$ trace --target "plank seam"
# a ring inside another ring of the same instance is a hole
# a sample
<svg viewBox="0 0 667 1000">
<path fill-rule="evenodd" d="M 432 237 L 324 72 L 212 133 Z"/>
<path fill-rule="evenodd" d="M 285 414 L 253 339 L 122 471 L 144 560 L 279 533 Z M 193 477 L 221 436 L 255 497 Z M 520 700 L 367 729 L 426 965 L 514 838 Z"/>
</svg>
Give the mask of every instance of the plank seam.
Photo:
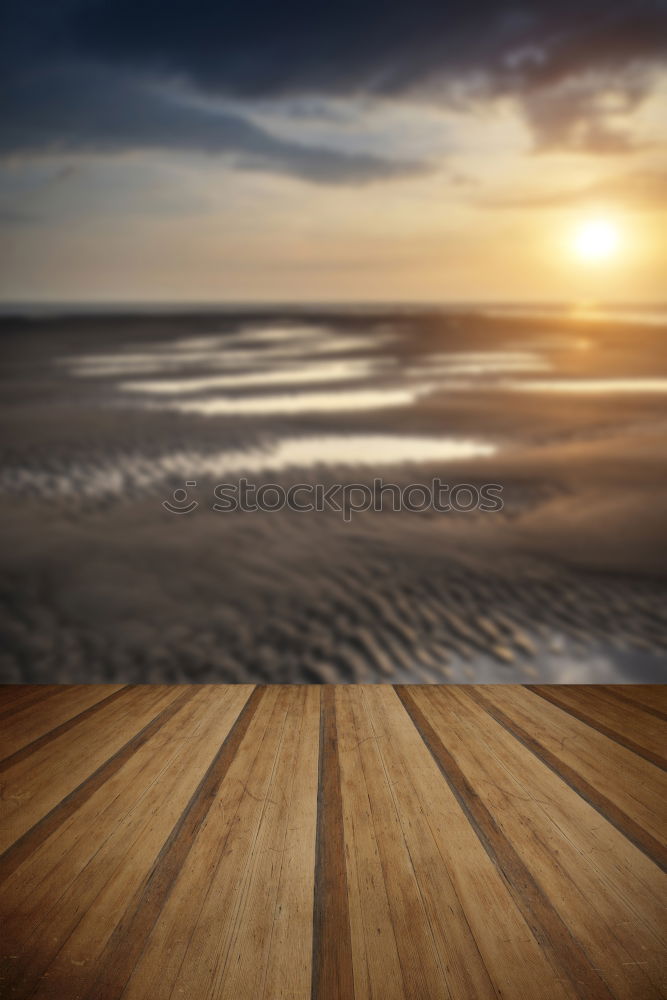
<svg viewBox="0 0 667 1000">
<path fill-rule="evenodd" d="M 435 956 L 442 976 L 443 986 L 446 991 L 449 1000 L 454 1000 L 447 982 L 446 971 L 446 964 L 438 946 L 437 937 L 432 925 L 421 884 L 419 879 L 406 833 L 403 814 L 398 802 L 394 786 L 390 779 L 386 762 L 379 742 L 382 734 L 378 734 L 375 725 L 375 721 L 369 708 L 368 698 L 364 692 L 364 699 L 366 703 L 366 711 L 375 736 L 378 754 L 399 826 L 422 907 L 424 918 L 429 930 Z M 461 913 L 476 949 L 482 965 L 485 969 L 484 963 L 462 905 Z M 451 880 L 449 880 L 453 895 L 460 904 L 461 902 Z M 386 875 L 383 864 L 383 871 L 386 886 Z M 427 817 L 426 822 L 431 831 L 430 824 Z M 402 967 L 401 956 L 399 952 L 399 961 Z"/>
<path fill-rule="evenodd" d="M 503 712 L 501 708 L 488 701 L 482 693 L 473 688 L 467 688 L 465 693 L 493 718 L 500 725 L 604 818 L 663 871 L 667 871 L 667 852 L 663 845 L 622 809 L 600 792 L 571 766 L 562 761 Z"/>
<path fill-rule="evenodd" d="M 619 702 L 620 706 L 631 707 L 638 711 L 654 717 L 662 721 L 667 721 L 667 714 L 656 707 L 646 705 L 632 697 L 623 689 L 625 685 L 604 685 L 603 689 L 604 694 Z"/>
<path fill-rule="evenodd" d="M 280 855 L 280 865 L 276 885 L 276 901 L 278 900 L 283 882 L 283 872 L 285 865 L 285 853 L 287 849 L 287 844 L 289 825 L 289 818 L 294 798 L 294 789 L 297 769 L 295 765 L 290 782 L 289 798 L 285 800 L 287 804 L 287 816 Z M 275 908 L 266 952 L 267 958 L 263 972 L 261 988 L 258 995 L 263 998 L 266 996 L 266 987 L 275 934 L 277 914 Z M 296 745 L 296 754 L 298 754 L 305 728 L 305 707 L 307 694 L 303 695 L 300 691 L 302 703 L 299 714 L 299 734 Z"/>
<path fill-rule="evenodd" d="M 614 995 L 591 963 L 582 945 L 574 936 L 511 843 L 499 828 L 494 818 L 477 794 L 456 761 L 416 702 L 410 690 L 404 686 L 397 685 L 394 689 L 483 847 L 504 881 L 531 931 L 542 948 L 555 971 L 569 982 L 575 995 L 583 1000 L 613 1000 Z"/>
<path fill-rule="evenodd" d="M 311 1000 L 353 1000 L 355 995 L 348 893 L 347 868 L 345 853 L 341 781 L 335 706 L 335 686 L 323 686 L 320 707 L 320 724 L 317 817 L 314 886 Z"/>
<path fill-rule="evenodd" d="M 135 689 L 138 685 L 127 685 L 120 690 L 112 693 L 101 700 L 88 707 L 77 714 L 4 758 L 0 759 L 0 774 L 16 764 L 26 759 L 31 755 L 94 715 L 107 706 Z"/>
<path fill-rule="evenodd" d="M 149 872 L 133 895 L 109 940 L 101 957 L 95 979 L 83 995 L 84 1000 L 117 1000 L 124 991 L 197 836 L 260 703 L 266 691 L 266 687 L 255 687 L 248 698 L 157 856 Z"/>
<path fill-rule="evenodd" d="M 626 749 L 634 753 L 663 771 L 667 770 L 667 765 L 664 759 L 636 743 L 622 734 L 602 723 L 578 708 L 559 701 L 557 696 L 549 690 L 535 685 L 526 685 L 525 689 L 533 694 L 542 698 L 564 712 L 574 717 Z"/>
<path fill-rule="evenodd" d="M 70 685 L 25 685 L 26 688 L 34 688 L 34 691 L 27 690 L 16 696 L 19 701 L 18 705 L 3 705 L 4 697 L 1 702 L 0 721 L 35 707 L 40 707 L 51 698 L 69 689 Z M 4 695 L 7 688 L 11 689 L 12 685 L 4 685 L 0 690 L 0 697 Z M 48 690 L 35 690 L 39 688 L 48 688 Z M 24 695 L 23 699 L 20 694 Z"/>
<path fill-rule="evenodd" d="M 159 730 L 185 704 L 194 696 L 196 690 L 188 689 L 170 703 L 100 766 L 0 855 L 0 885 L 108 780 L 117 773 L 127 760 Z"/>
<path fill-rule="evenodd" d="M 276 747 L 264 798 L 261 802 L 261 809 L 252 836 L 252 842 L 243 863 L 240 890 L 234 902 L 234 908 L 225 952 L 217 957 L 213 982 L 213 988 L 224 983 L 225 978 L 232 954 L 239 936 L 239 930 L 247 907 L 248 895 L 257 858 L 257 845 L 262 835 L 265 818 L 273 789 L 275 775 L 285 739 L 285 733 L 290 707 L 285 707 L 278 743 Z M 282 711 L 279 694 L 274 710 L 279 707 Z M 175 982 L 169 996 L 174 996 Z M 193 926 L 193 936 L 196 931 L 196 922 Z"/>
<path fill-rule="evenodd" d="M 218 858 L 212 871 L 209 885 L 200 901 L 196 916 L 191 922 L 186 944 L 174 974 L 172 983 L 169 990 L 169 999 L 172 995 L 191 946 L 196 936 L 198 926 L 213 884 L 217 875 L 222 858 L 226 851 L 233 824 L 236 823 L 243 800 L 244 795 L 248 794 L 251 798 L 255 797 L 248 790 L 248 778 L 244 781 L 239 778 L 239 782 L 243 788 L 243 794 L 237 801 L 233 815 L 233 822 L 229 826 L 224 839 L 220 844 Z M 248 769 L 249 775 L 257 760 L 264 748 L 263 744 L 266 737 L 267 726 L 264 732 L 258 741 L 251 764 Z M 271 716 L 277 709 L 277 698 L 271 711 Z M 143 955 L 143 950 L 142 955 L 137 962 L 137 966 Z"/>
</svg>

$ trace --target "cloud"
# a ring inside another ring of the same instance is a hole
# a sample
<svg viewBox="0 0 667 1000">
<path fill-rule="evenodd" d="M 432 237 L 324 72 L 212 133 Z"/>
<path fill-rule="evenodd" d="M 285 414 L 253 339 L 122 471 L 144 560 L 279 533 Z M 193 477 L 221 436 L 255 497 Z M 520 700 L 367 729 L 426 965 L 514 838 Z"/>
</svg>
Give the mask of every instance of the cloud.
<svg viewBox="0 0 667 1000">
<path fill-rule="evenodd" d="M 409 5 L 399 0 L 342 0 L 335 4 L 314 4 L 301 0 L 247 0 L 240 6 L 209 0 L 171 0 L 158 10 L 152 0 L 100 0 L 94 3 L 70 3 L 66 20 L 69 43 L 86 53 L 114 63 L 185 74 L 196 83 L 216 91 L 255 97 L 285 93 L 397 93 L 443 75 L 483 74 L 505 86 L 552 85 L 586 70 L 621 67 L 634 60 L 664 56 L 667 13 L 661 0 L 565 0 L 557 5 L 549 0 L 514 5 L 485 0 L 470 4 L 468 0 L 414 0 Z"/>
<path fill-rule="evenodd" d="M 667 53 L 667 7 L 663 0 L 548 0 L 510 5 L 492 0 L 411 0 L 343 0 L 327 5 L 298 0 L 245 0 L 241 5 L 209 0 L 170 0 L 160 5 L 146 0 L 9 0 L 5 17 L 3 64 L 11 124 L 2 149 L 34 149 L 59 144 L 66 148 L 119 149 L 143 145 L 204 150 L 238 157 L 248 166 L 294 173 L 313 181 L 354 183 L 395 176 L 420 166 L 382 158 L 307 147 L 281 140 L 241 116 L 180 105 L 169 96 L 174 80 L 193 91 L 235 100 L 295 100 L 295 114 L 308 114 L 321 98 L 371 96 L 418 99 L 468 107 L 476 100 L 512 96 L 533 130 L 537 148 L 572 148 L 595 152 L 624 151 L 633 145 L 622 118 L 636 107 L 651 86 L 651 69 Z M 620 112 L 606 107 L 601 99 L 611 84 L 620 102 Z"/>
<path fill-rule="evenodd" d="M 598 73 L 586 73 L 571 79 L 565 79 L 556 85 L 526 93 L 522 98 L 524 111 L 535 136 L 537 151 L 562 148 L 593 153 L 621 153 L 636 150 L 638 146 L 631 133 L 631 115 L 646 95 L 649 82 L 646 73 L 636 70 L 625 73 L 619 81 L 610 81 Z"/>
<path fill-rule="evenodd" d="M 667 170 L 646 170 L 619 175 L 574 189 L 549 192 L 531 195 L 523 192 L 519 195 L 501 195 L 480 200 L 477 204 L 485 208 L 508 209 L 549 208 L 558 208 L 574 204 L 598 201 L 608 201 L 617 202 L 626 207 L 633 207 L 654 212 L 657 206 L 667 207 Z"/>
<path fill-rule="evenodd" d="M 149 82 L 104 70 L 74 67 L 36 76 L 14 84 L 0 133 L 0 154 L 71 153 L 116 153 L 128 150 L 156 149 L 226 155 L 243 168 L 295 175 L 315 183 L 365 183 L 427 171 L 424 163 L 309 146 L 277 137 L 237 113 L 223 112 L 181 101 L 171 88 L 163 90 Z"/>
</svg>

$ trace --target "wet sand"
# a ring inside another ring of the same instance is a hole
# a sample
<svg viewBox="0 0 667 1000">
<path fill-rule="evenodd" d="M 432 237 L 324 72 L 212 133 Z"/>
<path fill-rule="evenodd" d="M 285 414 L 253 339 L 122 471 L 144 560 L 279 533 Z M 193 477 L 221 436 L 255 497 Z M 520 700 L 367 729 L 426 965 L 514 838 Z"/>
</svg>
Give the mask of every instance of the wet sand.
<svg viewBox="0 0 667 1000">
<path fill-rule="evenodd" d="M 5 682 L 230 681 L 272 682 L 431 681 L 643 682 L 664 680 L 667 655 L 664 434 L 667 363 L 664 327 L 637 317 L 597 322 L 560 316 L 488 316 L 471 311 L 270 311 L 264 312 L 27 317 L 0 320 L 2 442 L 0 581 L 0 680 Z M 432 482 L 503 485 L 502 512 L 354 512 L 348 524 L 337 512 L 214 512 L 213 488 L 246 474 L 255 483 L 371 483 L 376 476 L 400 485 Z M 188 492 L 200 504 L 190 515 L 170 515 L 160 504 L 188 479 L 198 484 Z"/>
</svg>

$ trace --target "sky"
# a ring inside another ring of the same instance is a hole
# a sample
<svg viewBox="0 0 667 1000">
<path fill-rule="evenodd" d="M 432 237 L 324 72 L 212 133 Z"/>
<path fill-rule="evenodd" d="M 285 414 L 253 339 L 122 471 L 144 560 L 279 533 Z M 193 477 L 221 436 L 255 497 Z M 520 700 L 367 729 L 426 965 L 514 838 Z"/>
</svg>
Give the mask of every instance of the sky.
<svg viewBox="0 0 667 1000">
<path fill-rule="evenodd" d="M 335 3 L 265 0 L 7 0 L 0 49 L 0 299 L 6 302 L 275 302 L 664 301 L 667 270 L 667 4 L 662 0 L 567 0 L 509 4 L 478 0 L 341 0 Z M 597 219 L 612 227 L 617 239 L 616 251 L 603 259 L 583 259 L 576 246 L 582 228 Z"/>
</svg>

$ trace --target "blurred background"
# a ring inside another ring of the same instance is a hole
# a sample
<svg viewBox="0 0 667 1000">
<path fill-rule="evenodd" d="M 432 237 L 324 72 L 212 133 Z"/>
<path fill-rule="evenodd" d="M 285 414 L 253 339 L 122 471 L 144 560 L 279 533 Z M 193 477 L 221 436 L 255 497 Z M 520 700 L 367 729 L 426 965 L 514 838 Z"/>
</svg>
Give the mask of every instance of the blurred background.
<svg viewBox="0 0 667 1000">
<path fill-rule="evenodd" d="M 166 681 L 390 681 L 655 681 L 663 679 L 666 648 L 664 402 L 667 379 L 664 315 L 654 310 L 574 315 L 555 310 L 469 309 L 335 309 L 31 315 L 2 321 L 2 471 L 0 475 L 3 680 L 11 682 Z M 501 484 L 503 511 L 374 510 L 351 513 L 283 510 L 214 512 L 214 487 L 244 477 L 253 483 L 371 484 L 376 476 L 395 484 Z M 178 516 L 162 508 L 186 484 L 193 511 Z"/>
<path fill-rule="evenodd" d="M 122 0 L 8 0 L 1 42 L 3 125 L 0 135 L 0 628 L 0 679 L 7 682 L 164 681 L 654 681 L 664 679 L 666 637 L 664 568 L 667 215 L 667 15 L 663 3 L 603 0 L 453 3 L 285 3 Z M 339 512 L 215 512 L 213 489 L 245 477 L 259 484 L 395 482 L 502 486 L 502 511 L 359 511 L 347 523 Z M 197 509 L 177 516 L 162 506 L 176 495 Z"/>
</svg>

